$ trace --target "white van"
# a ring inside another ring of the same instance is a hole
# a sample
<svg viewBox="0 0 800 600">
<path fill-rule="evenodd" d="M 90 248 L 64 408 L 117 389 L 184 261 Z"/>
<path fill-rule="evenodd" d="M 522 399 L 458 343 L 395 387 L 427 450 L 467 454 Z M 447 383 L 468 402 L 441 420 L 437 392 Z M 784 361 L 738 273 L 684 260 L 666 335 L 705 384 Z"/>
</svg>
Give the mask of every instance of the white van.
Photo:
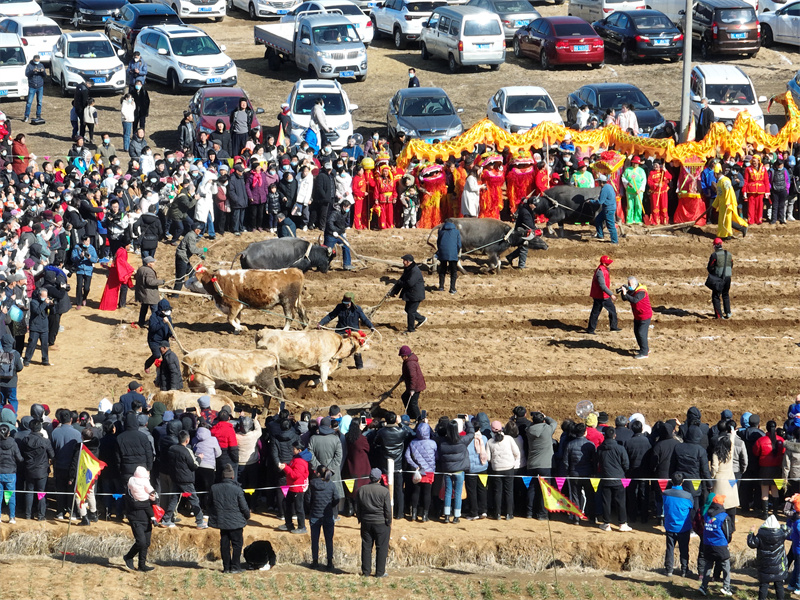
<svg viewBox="0 0 800 600">
<path fill-rule="evenodd" d="M 28 83 L 25 72 L 28 61 L 24 52 L 20 37 L 16 34 L 0 33 L 0 83 L 0 97 L 26 98 L 28 93 Z"/>
<path fill-rule="evenodd" d="M 427 60 L 434 56 L 448 60 L 450 72 L 455 73 L 464 65 L 489 65 L 492 70 L 497 70 L 505 60 L 505 36 L 501 21 L 498 15 L 483 9 L 470 6 L 443 6 L 435 9 L 423 25 L 419 39 L 422 59 Z"/>
<path fill-rule="evenodd" d="M 644 9 L 648 8 L 646 0 L 569 0 L 568 7 L 568 15 L 579 17 L 590 23 L 600 20 L 607 17 L 614 12 Z M 662 10 L 660 3 L 653 2 L 651 1 L 652 7 L 658 10 Z"/>
<path fill-rule="evenodd" d="M 765 124 L 763 112 L 759 104 L 768 101 L 764 95 L 757 97 L 751 78 L 738 66 L 718 64 L 701 64 L 694 67 L 691 74 L 690 86 L 691 92 L 690 99 L 691 111 L 696 121 L 702 108 L 701 99 L 707 97 L 709 106 L 712 110 L 717 121 L 729 126 L 733 124 L 737 115 L 746 110 L 758 125 L 763 128 Z"/>
</svg>

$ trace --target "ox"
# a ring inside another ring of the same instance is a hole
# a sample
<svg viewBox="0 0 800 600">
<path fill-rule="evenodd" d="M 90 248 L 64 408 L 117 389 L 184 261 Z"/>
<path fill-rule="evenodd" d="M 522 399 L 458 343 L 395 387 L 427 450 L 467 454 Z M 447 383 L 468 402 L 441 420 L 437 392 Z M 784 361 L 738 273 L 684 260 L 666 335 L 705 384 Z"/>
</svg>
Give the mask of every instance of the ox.
<svg viewBox="0 0 800 600">
<path fill-rule="evenodd" d="M 174 411 L 185 411 L 190 408 L 194 408 L 199 410 L 198 405 L 199 394 L 178 390 L 171 390 L 167 391 L 158 391 L 149 399 L 152 407 L 152 402 L 161 402 L 165 405 L 167 410 Z M 233 415 L 235 407 L 234 401 L 226 396 L 217 394 L 211 397 L 210 406 L 211 409 L 218 412 L 224 406 L 229 406 Z"/>
<path fill-rule="evenodd" d="M 326 274 L 335 255 L 335 249 L 317 244 L 298 238 L 276 238 L 253 243 L 232 260 L 232 269 L 236 259 L 240 258 L 241 267 L 247 269 L 267 269 L 274 270 L 294 267 L 299 269 L 304 273 L 313 268 Z"/>
<path fill-rule="evenodd" d="M 258 350 L 245 350 L 206 348 L 192 351 L 182 358 L 183 378 L 188 381 L 189 390 L 200 391 L 210 395 L 215 395 L 217 386 L 223 385 L 233 388 L 255 388 L 260 391 L 276 397 L 280 396 L 275 384 L 276 370 L 276 359 L 272 354 Z"/>
<path fill-rule="evenodd" d="M 530 249 L 548 249 L 547 243 L 540 237 L 532 235 L 527 235 L 522 230 L 512 229 L 512 225 L 496 219 L 484 218 L 451 218 L 446 221 L 453 223 L 458 229 L 461 235 L 462 243 L 462 253 L 474 250 L 487 255 L 489 260 L 489 271 L 499 272 L 501 265 L 500 256 L 511 248 L 527 243 Z M 432 230 L 428 238 L 428 244 L 435 247 L 429 240 L 438 227 Z M 459 260 L 459 269 L 462 273 L 466 273 Z"/>
<path fill-rule="evenodd" d="M 564 223 L 594 223 L 594 219 L 600 205 L 597 203 L 602 187 L 586 188 L 579 188 L 568 185 L 558 185 L 547 190 L 543 195 L 536 198 L 534 211 L 536 215 L 544 215 L 548 218 L 547 227 L 549 235 L 555 235 L 553 225 L 558 224 L 559 228 L 558 237 L 564 237 Z"/>
<path fill-rule="evenodd" d="M 277 357 L 281 372 L 311 369 L 319 372 L 323 391 L 327 392 L 327 380 L 330 373 L 338 367 L 341 360 L 368 349 L 368 343 L 363 333 L 355 330 L 344 337 L 333 331 L 317 330 L 284 332 L 275 330 L 263 329 L 256 334 L 256 348 Z"/>
<path fill-rule="evenodd" d="M 200 293 L 204 291 L 212 296 L 217 306 L 227 317 L 228 323 L 239 333 L 247 328 L 240 324 L 239 316 L 245 308 L 262 309 L 268 310 L 278 305 L 282 307 L 285 318 L 284 330 L 288 330 L 296 312 L 304 327 L 308 320 L 301 298 L 304 286 L 304 275 L 300 270 L 292 268 L 276 271 L 258 270 L 254 269 L 211 272 L 201 265 L 196 268 L 196 281 L 192 283 L 190 289 Z"/>
</svg>

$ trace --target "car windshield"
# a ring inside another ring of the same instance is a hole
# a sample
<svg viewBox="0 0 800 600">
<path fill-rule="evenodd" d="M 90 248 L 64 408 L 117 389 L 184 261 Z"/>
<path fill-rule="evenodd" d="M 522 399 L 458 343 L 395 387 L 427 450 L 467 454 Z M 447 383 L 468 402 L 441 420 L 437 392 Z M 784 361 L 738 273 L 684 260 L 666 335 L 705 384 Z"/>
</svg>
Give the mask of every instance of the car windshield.
<svg viewBox="0 0 800 600">
<path fill-rule="evenodd" d="M 441 116 L 454 114 L 454 109 L 447 96 L 440 96 L 436 97 L 416 97 L 406 98 L 403 103 L 400 114 L 405 117 Z"/>
<path fill-rule="evenodd" d="M 343 4 L 339 5 L 331 6 L 326 7 L 326 10 L 332 12 L 336 11 L 340 11 L 343 15 L 347 15 L 356 16 L 363 15 L 363 13 L 356 5 L 352 4 Z"/>
<path fill-rule="evenodd" d="M 739 84 L 718 84 L 706 85 L 705 93 L 709 100 L 709 103 L 717 105 L 748 105 L 756 103 L 752 87 L 747 83 L 741 83 Z"/>
<path fill-rule="evenodd" d="M 207 55 L 215 55 L 220 53 L 220 49 L 212 39 L 208 36 L 189 36 L 187 37 L 176 37 L 171 39 L 171 43 L 173 51 L 176 56 L 189 57 Z"/>
<path fill-rule="evenodd" d="M 27 2 L 27 0 L 0 0 L 0 4 L 22 4 Z"/>
<path fill-rule="evenodd" d="M 464 27 L 464 37 L 472 37 L 496 35 L 501 35 L 502 33 L 500 25 L 497 20 L 484 20 L 480 21 L 476 20 L 466 20 Z"/>
<path fill-rule="evenodd" d="M 25 65 L 27 61 L 26 61 L 25 56 L 21 47 L 17 46 L 18 47 L 6 47 L 0 48 L 0 66 L 18 66 Z"/>
<path fill-rule="evenodd" d="M 502 13 L 536 12 L 535 10 L 528 0 L 499 0 L 494 2 L 494 7 L 497 13 Z"/>
<path fill-rule="evenodd" d="M 115 55 L 111 44 L 105 40 L 94 40 L 90 41 L 72 41 L 68 43 L 67 57 L 76 59 L 91 58 L 109 58 Z"/>
<path fill-rule="evenodd" d="M 151 15 L 139 15 L 136 19 L 136 26 L 140 28 L 165 24 L 170 24 L 181 25 L 182 23 L 181 19 L 175 14 L 153 14 Z"/>
<path fill-rule="evenodd" d="M 751 8 L 743 8 L 741 9 L 723 9 L 718 12 L 719 21 L 724 24 L 744 24 L 751 23 L 756 21 L 756 16 L 755 11 Z"/>
<path fill-rule="evenodd" d="M 617 91 L 602 91 L 598 92 L 598 104 L 597 108 L 602 109 L 612 108 L 615 110 L 620 110 L 623 104 L 628 105 L 633 105 L 633 110 L 648 110 L 652 108 L 651 104 L 641 91 L 637 89 L 629 89 Z"/>
<path fill-rule="evenodd" d="M 342 24 L 340 25 L 334 25 L 314 27 L 312 31 L 315 45 L 333 45 L 359 41 L 359 38 L 352 24 Z"/>
<path fill-rule="evenodd" d="M 578 37 L 591 36 L 595 36 L 596 34 L 592 27 L 587 23 L 582 23 L 554 24 L 555 34 L 558 37 L 565 37 L 574 36 Z"/>
<path fill-rule="evenodd" d="M 406 5 L 408 12 L 413 14 L 416 13 L 428 13 L 437 8 L 448 5 L 446 3 L 438 2 L 414 2 Z"/>
<path fill-rule="evenodd" d="M 344 115 L 346 112 L 344 99 L 342 95 L 335 92 L 329 93 L 298 93 L 295 98 L 293 112 L 299 115 L 310 115 L 318 98 L 322 97 L 324 101 L 324 108 L 326 116 L 337 115 Z"/>
<path fill-rule="evenodd" d="M 650 16 L 633 16 L 633 20 L 636 26 L 640 30 L 656 30 L 673 29 L 674 27 L 673 23 L 665 16 L 659 15 L 652 15 Z"/>
<path fill-rule="evenodd" d="M 25 26 L 23 29 L 23 37 L 59 36 L 61 32 L 57 25 L 34 25 L 32 26 Z"/>
<path fill-rule="evenodd" d="M 218 97 L 210 96 L 203 99 L 202 112 L 202 116 L 219 117 L 228 117 L 233 111 L 239 107 L 239 100 L 243 97 L 239 96 L 228 96 Z M 249 102 L 248 107 L 252 108 Z"/>
<path fill-rule="evenodd" d="M 510 114 L 543 113 L 548 113 L 555 112 L 555 108 L 549 96 L 543 95 L 527 95 L 525 96 L 509 96 L 506 102 L 505 113 Z"/>
</svg>

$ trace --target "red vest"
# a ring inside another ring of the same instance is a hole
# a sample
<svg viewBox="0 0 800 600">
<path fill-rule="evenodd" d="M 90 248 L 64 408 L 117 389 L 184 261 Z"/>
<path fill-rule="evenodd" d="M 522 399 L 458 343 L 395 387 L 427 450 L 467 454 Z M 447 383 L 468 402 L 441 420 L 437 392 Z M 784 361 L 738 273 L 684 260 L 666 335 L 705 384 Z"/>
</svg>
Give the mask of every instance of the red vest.
<svg viewBox="0 0 800 600">
<path fill-rule="evenodd" d="M 641 321 L 653 318 L 652 317 L 652 310 L 649 296 L 645 287 L 640 284 L 630 295 L 634 295 L 641 291 L 643 291 L 645 295 L 643 299 L 636 303 L 631 303 L 634 320 Z"/>
<path fill-rule="evenodd" d="M 597 281 L 596 276 L 597 271 L 595 271 L 595 275 L 592 279 L 590 294 L 593 299 L 600 299 L 602 300 L 611 297 L 601 289 Z M 608 269 L 605 265 L 600 265 L 597 270 L 602 271 L 606 287 L 610 289 L 610 275 Z"/>
</svg>

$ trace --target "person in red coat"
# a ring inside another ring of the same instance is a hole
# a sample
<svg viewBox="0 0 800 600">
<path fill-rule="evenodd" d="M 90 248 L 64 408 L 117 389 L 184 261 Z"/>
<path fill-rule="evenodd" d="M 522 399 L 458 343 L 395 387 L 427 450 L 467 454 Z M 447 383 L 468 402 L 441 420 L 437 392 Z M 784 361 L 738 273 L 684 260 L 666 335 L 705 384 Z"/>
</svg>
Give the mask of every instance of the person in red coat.
<svg viewBox="0 0 800 600">
<path fill-rule="evenodd" d="M 669 225 L 668 204 L 668 198 L 669 188 L 672 177 L 670 173 L 665 169 L 661 160 L 655 160 L 653 169 L 648 176 L 647 187 L 650 193 L 650 225 Z"/>
<path fill-rule="evenodd" d="M 600 264 L 595 271 L 590 290 L 590 296 L 593 300 L 593 305 L 591 311 L 587 329 L 587 333 L 594 334 L 597 326 L 598 320 L 603 308 L 609 313 L 610 331 L 619 331 L 617 314 L 613 301 L 616 300 L 616 296 L 610 288 L 610 274 L 608 268 L 614 261 L 604 254 L 600 259 Z"/>
<path fill-rule="evenodd" d="M 283 531 L 289 531 L 294 534 L 303 534 L 308 532 L 305 525 L 304 494 L 308 487 L 309 469 L 309 463 L 312 458 L 311 452 L 303 447 L 301 441 L 294 441 L 292 447 L 293 459 L 287 464 L 279 463 L 278 468 L 283 470 L 286 476 L 287 489 L 285 490 L 284 509 L 285 524 L 278 528 Z M 295 529 L 292 520 L 292 510 L 293 506 L 297 515 L 298 525 Z"/>
<path fill-rule="evenodd" d="M 234 427 L 230 422 L 231 414 L 231 408 L 225 405 L 219 412 L 217 416 L 217 421 L 211 428 L 210 432 L 217 440 L 221 450 L 221 454 L 216 460 L 217 483 L 222 480 L 222 472 L 225 464 L 231 464 L 236 472 L 238 468 L 239 456 L 238 442 Z"/>
<path fill-rule="evenodd" d="M 782 437 L 777 435 L 777 423 L 771 419 L 766 426 L 766 434 L 757 439 L 753 447 L 753 453 L 758 461 L 758 476 L 761 481 L 761 499 L 762 505 L 761 518 L 767 519 L 769 508 L 769 500 L 771 495 L 773 503 L 773 514 L 777 516 L 782 504 L 779 500 L 779 491 L 774 482 L 783 478 L 782 471 L 783 456 L 785 452 L 785 441 Z"/>
<path fill-rule="evenodd" d="M 753 166 L 746 167 L 744 175 L 745 183 L 744 189 L 748 204 L 748 221 L 750 225 L 762 223 L 763 217 L 764 198 L 769 196 L 770 190 L 770 184 L 767 169 L 762 165 L 758 156 L 753 156 L 751 163 Z"/>
<path fill-rule="evenodd" d="M 108 275 L 106 285 L 100 302 L 99 309 L 105 311 L 114 311 L 118 308 L 126 307 L 127 290 L 134 287 L 134 283 L 132 277 L 134 273 L 134 268 L 128 263 L 128 252 L 132 250 L 132 246 L 128 246 L 118 248 L 113 261 L 108 264 Z"/>
<path fill-rule="evenodd" d="M 595 413 L 591 413 L 586 418 L 586 438 L 597 448 L 602 444 L 605 438 L 603 434 L 597 429 L 598 421 L 598 415 Z"/>
</svg>

